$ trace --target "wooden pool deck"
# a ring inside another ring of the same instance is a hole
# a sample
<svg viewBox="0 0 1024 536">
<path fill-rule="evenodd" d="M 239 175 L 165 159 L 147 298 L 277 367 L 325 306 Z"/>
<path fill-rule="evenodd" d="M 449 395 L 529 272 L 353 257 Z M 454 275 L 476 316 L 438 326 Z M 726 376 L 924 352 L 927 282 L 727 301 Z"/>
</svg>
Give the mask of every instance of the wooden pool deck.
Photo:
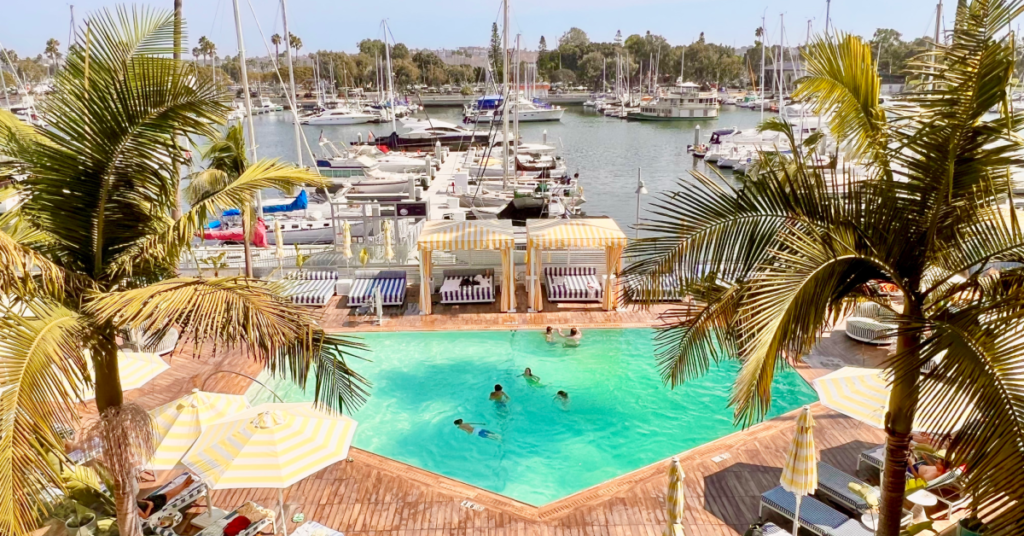
<svg viewBox="0 0 1024 536">
<path fill-rule="evenodd" d="M 350 536 L 463 536 L 585 536 L 659 536 L 665 523 L 665 491 L 667 484 L 667 459 L 547 505 L 532 506 L 355 448 L 351 449 L 351 462 L 341 462 L 320 471 L 284 491 L 289 532 L 297 526 L 290 519 L 296 512 Z M 777 485 L 796 415 L 795 411 L 678 455 L 685 473 L 686 534 L 692 536 L 737 536 L 758 518 L 759 494 Z M 589 328 L 655 326 L 666 305 L 651 310 L 606 312 L 590 307 L 553 307 L 540 314 L 501 314 L 491 306 L 439 307 L 433 316 L 421 316 L 402 309 L 389 310 L 383 326 L 373 326 L 368 319 L 355 319 L 336 299 L 323 311 L 322 324 L 330 331 L 490 329 L 541 328 L 547 325 Z M 219 370 L 231 370 L 255 376 L 261 367 L 236 350 L 214 355 L 206 352 L 194 358 L 190 348 L 183 347 L 170 358 L 171 368 L 141 389 L 128 392 L 128 398 L 148 408 L 168 402 L 205 383 L 205 390 L 243 394 L 252 382 L 240 376 L 214 373 Z M 817 423 L 814 434 L 821 459 L 853 475 L 859 452 L 884 440 L 883 433 L 816 404 L 811 406 Z M 886 350 L 853 342 L 839 330 L 826 337 L 810 355 L 835 367 L 837 358 L 850 365 L 876 366 L 886 356 Z M 238 489 L 212 492 L 215 505 L 228 511 L 248 499 L 276 510 L 278 491 L 273 489 Z M 829 371 L 800 362 L 797 369 L 808 381 Z M 189 525 L 178 525 L 180 535 L 187 536 L 198 531 Z M 199 506 L 187 512 L 187 519 L 204 510 Z M 160 483 L 171 473 L 160 473 Z M 410 300 L 417 295 L 410 289 Z"/>
</svg>

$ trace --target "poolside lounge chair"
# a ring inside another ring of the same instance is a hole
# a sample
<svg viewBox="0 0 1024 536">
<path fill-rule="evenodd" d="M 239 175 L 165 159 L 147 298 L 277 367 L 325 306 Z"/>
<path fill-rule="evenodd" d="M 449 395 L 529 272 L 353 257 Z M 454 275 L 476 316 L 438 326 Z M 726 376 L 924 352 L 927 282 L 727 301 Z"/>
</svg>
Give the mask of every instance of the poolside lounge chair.
<svg viewBox="0 0 1024 536">
<path fill-rule="evenodd" d="M 600 302 L 603 297 L 603 288 L 601 280 L 596 276 L 596 268 L 592 267 L 561 266 L 544 268 L 544 273 L 547 290 L 547 299 L 552 302 L 580 301 L 587 302 Z"/>
<path fill-rule="evenodd" d="M 237 536 L 253 536 L 269 525 L 273 524 L 275 519 L 272 512 L 252 502 L 247 502 L 213 523 L 196 534 L 196 536 L 223 536 L 224 529 L 230 521 L 239 515 L 239 511 L 244 508 L 251 509 L 259 509 L 266 512 L 268 516 L 251 522 L 249 526 L 240 532 Z M 177 536 L 172 532 L 163 532 L 161 531 L 157 533 L 161 536 Z"/>
<path fill-rule="evenodd" d="M 895 331 L 899 326 L 889 322 L 892 313 L 875 302 L 869 302 L 858 305 L 851 316 L 846 319 L 846 334 L 851 338 L 858 341 L 872 344 L 887 345 L 895 342 Z"/>
<path fill-rule="evenodd" d="M 147 521 L 155 533 L 167 536 L 175 534 L 168 528 L 162 528 L 157 525 L 158 520 L 162 517 L 175 511 L 181 510 L 193 504 L 208 493 L 207 486 L 195 475 L 187 471 L 182 473 L 164 485 L 148 494 L 144 498 L 159 494 L 178 485 L 191 475 L 193 479 L 193 483 L 179 494 L 172 499 L 158 512 L 151 513 Z"/>
<path fill-rule="evenodd" d="M 391 271 L 357 270 L 355 274 L 355 279 L 349 294 L 348 307 L 358 307 L 372 304 L 374 288 L 379 288 L 381 293 L 384 306 L 399 306 L 404 302 L 407 288 L 407 275 L 405 271 Z"/>
<path fill-rule="evenodd" d="M 322 307 L 327 305 L 330 300 L 335 294 L 335 289 L 339 275 L 337 271 L 302 271 L 290 273 L 280 283 L 284 290 L 284 295 L 290 298 L 292 302 L 296 304 Z"/>
<path fill-rule="evenodd" d="M 957 467 L 952 469 L 926 485 L 923 489 L 935 495 L 937 499 L 947 507 L 947 515 L 969 502 L 970 496 L 964 493 L 960 484 L 960 478 L 963 472 L 961 468 Z M 866 464 L 880 471 L 884 468 L 885 446 L 880 445 L 860 453 L 858 460 L 858 470 L 862 464 Z"/>
<path fill-rule="evenodd" d="M 444 281 L 439 290 L 442 304 L 475 303 L 490 303 L 495 301 L 494 276 L 494 269 L 454 269 L 444 271 Z M 476 284 L 467 286 L 461 284 L 466 278 Z M 476 285 L 478 276 L 480 282 Z"/>
<path fill-rule="evenodd" d="M 766 536 L 792 536 L 791 533 L 772 523 L 765 523 L 762 527 L 762 533 Z"/>
<path fill-rule="evenodd" d="M 867 512 L 869 507 L 865 500 L 859 495 L 850 490 L 850 484 L 854 483 L 868 488 L 868 484 L 824 462 L 819 462 L 817 466 L 818 472 L 818 486 L 817 491 L 826 498 L 844 508 L 851 513 L 861 514 Z M 912 520 L 912 513 L 908 510 L 904 510 L 901 525 L 908 525 Z"/>
<path fill-rule="evenodd" d="M 800 527 L 820 536 L 873 536 L 873 532 L 865 527 L 857 520 L 851 518 L 819 501 L 811 496 L 801 498 L 800 520 Z M 759 513 L 763 520 L 763 509 L 766 507 L 788 518 L 793 520 L 796 501 L 795 496 L 779 486 L 761 494 Z"/>
</svg>

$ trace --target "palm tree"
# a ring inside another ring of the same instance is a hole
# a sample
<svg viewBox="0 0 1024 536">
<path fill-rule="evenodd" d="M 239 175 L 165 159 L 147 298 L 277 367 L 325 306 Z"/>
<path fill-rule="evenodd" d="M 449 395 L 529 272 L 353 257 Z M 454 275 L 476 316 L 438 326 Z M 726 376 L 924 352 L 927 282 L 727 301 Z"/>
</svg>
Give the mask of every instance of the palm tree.
<svg viewBox="0 0 1024 536">
<path fill-rule="evenodd" d="M 153 448 L 149 416 L 138 406 L 124 402 L 117 362 L 117 334 L 130 328 L 158 336 L 174 326 L 198 353 L 205 347 L 224 349 L 237 346 L 270 369 L 314 390 L 319 404 L 334 411 L 352 411 L 366 396 L 365 381 L 345 364 L 355 346 L 344 338 L 322 333 L 311 314 L 289 303 L 272 284 L 238 277 L 192 278 L 173 276 L 174 267 L 209 217 L 228 207 L 242 206 L 263 188 L 289 189 L 305 183 L 321 184 L 310 172 L 273 161 L 255 162 L 216 191 L 205 195 L 177 221 L 168 217 L 175 205 L 179 166 L 185 162 L 176 136 L 215 138 L 217 125 L 226 123 L 228 97 L 173 59 L 173 13 L 121 7 L 116 12 L 102 11 L 89 18 L 90 39 L 70 53 L 42 110 L 50 117 L 48 129 L 36 129 L 20 124 L 11 114 L 0 111 L 0 155 L 13 159 L 14 172 L 27 175 L 14 185 L 21 204 L 0 218 L 0 291 L 9 298 L 0 309 L 0 483 L 0 533 L 21 536 L 35 529 L 45 501 L 65 485 L 40 452 L 49 452 L 67 462 L 55 426 L 76 426 L 83 389 L 93 383 L 99 420 L 80 434 L 101 444 L 99 460 L 111 474 L 120 534 L 140 535 L 133 494 L 136 475 Z"/>
<path fill-rule="evenodd" d="M 293 51 L 294 59 L 297 60 L 299 51 L 302 47 L 302 41 L 300 38 L 289 32 L 289 44 Z"/>
<path fill-rule="evenodd" d="M 61 57 L 60 48 L 60 42 L 54 38 L 47 39 L 46 46 L 44 52 L 51 61 L 51 65 L 53 65 L 56 69 L 56 62 L 59 57 Z"/>
<path fill-rule="evenodd" d="M 876 301 L 897 319 L 895 354 L 885 364 L 892 374 L 890 405 L 885 417 L 886 455 L 878 535 L 897 536 L 905 489 L 907 457 L 915 417 L 920 411 L 945 416 L 934 435 L 950 438 L 948 454 L 953 466 L 965 466 L 964 492 L 974 498 L 974 513 L 989 518 L 988 536 L 1021 534 L 1024 529 L 1024 473 L 1009 468 L 1024 467 L 1024 347 L 1019 326 L 1024 309 L 1024 272 L 1017 263 L 1024 262 L 1024 227 L 1013 209 L 1010 168 L 1022 165 L 1020 132 L 1024 114 L 1012 111 L 1007 91 L 1013 71 L 1014 48 L 1004 28 L 1024 10 L 1020 1 L 976 0 L 959 4 L 952 42 L 917 59 L 914 74 L 931 79 L 907 96 L 922 112 L 892 118 L 879 104 L 880 82 L 869 46 L 854 36 L 834 35 L 812 42 L 805 55 L 808 73 L 793 98 L 810 101 L 820 113 L 831 113 L 830 128 L 849 156 L 866 164 L 867 178 L 824 168 L 810 149 L 819 138 L 798 145 L 786 123 L 776 120 L 762 127 L 786 133 L 797 153 L 793 158 L 763 159 L 759 172 L 734 188 L 727 181 L 694 172 L 695 182 L 680 182 L 676 190 L 661 196 L 643 226 L 649 236 L 628 246 L 629 265 L 623 275 L 628 300 L 645 306 L 665 294 L 663 274 L 671 274 L 696 303 L 668 314 L 669 327 L 657 335 L 663 379 L 674 387 L 704 374 L 713 362 L 734 357 L 742 363 L 731 401 L 737 421 L 747 425 L 764 417 L 771 403 L 771 384 L 776 371 L 792 366 L 856 301 Z M 901 290 L 902 300 L 888 298 L 878 290 L 883 282 Z M 993 106 L 1002 110 L 995 120 L 984 118 Z"/>
<path fill-rule="evenodd" d="M 193 47 L 191 51 L 194 58 L 194 63 L 196 63 L 197 64 L 199 56 L 203 53 L 202 52 L 201 48 L 197 46 L 198 47 Z"/>
<path fill-rule="evenodd" d="M 279 46 L 283 43 L 282 37 L 276 33 L 271 36 L 271 42 L 275 47 L 275 62 L 280 60 Z"/>
</svg>

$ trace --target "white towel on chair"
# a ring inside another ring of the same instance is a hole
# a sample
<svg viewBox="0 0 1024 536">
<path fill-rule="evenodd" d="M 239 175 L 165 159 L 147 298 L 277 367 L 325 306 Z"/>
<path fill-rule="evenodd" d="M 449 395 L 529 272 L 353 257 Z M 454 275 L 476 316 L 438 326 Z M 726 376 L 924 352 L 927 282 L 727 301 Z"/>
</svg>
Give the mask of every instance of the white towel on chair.
<svg viewBox="0 0 1024 536">
<path fill-rule="evenodd" d="M 453 279 L 445 279 L 440 290 L 441 293 L 455 292 L 459 290 L 461 281 L 461 278 L 457 278 Z"/>
<path fill-rule="evenodd" d="M 564 277 L 558 276 L 553 278 L 551 284 L 555 286 L 565 286 L 566 282 L 566 278 Z"/>
</svg>

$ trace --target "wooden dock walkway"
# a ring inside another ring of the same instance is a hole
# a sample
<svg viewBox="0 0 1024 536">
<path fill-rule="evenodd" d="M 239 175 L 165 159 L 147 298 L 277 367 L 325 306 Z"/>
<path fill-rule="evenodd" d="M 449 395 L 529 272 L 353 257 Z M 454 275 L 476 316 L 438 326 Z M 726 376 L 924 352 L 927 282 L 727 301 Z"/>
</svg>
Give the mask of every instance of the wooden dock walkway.
<svg viewBox="0 0 1024 536">
<path fill-rule="evenodd" d="M 353 447 L 350 462 L 341 462 L 317 472 L 285 491 L 288 531 L 297 527 L 290 519 L 296 513 L 352 536 L 464 536 L 659 536 L 664 526 L 668 460 L 660 462 L 541 507 L 529 505 Z M 758 518 L 759 494 L 777 485 L 796 413 L 790 413 L 678 455 L 685 473 L 686 534 L 692 536 L 737 536 Z M 352 316 L 336 299 L 323 311 L 322 324 L 331 331 L 488 329 L 578 325 L 586 328 L 649 326 L 659 325 L 658 316 L 672 306 L 659 306 L 649 311 L 604 312 L 595 307 L 553 307 L 540 314 L 500 314 L 489 305 L 442 307 L 432 316 L 409 315 L 404 308 L 389 310 L 382 328 Z M 128 398 L 148 408 L 168 402 L 205 383 L 206 390 L 243 394 L 252 382 L 238 375 L 216 374 L 217 370 L 231 370 L 255 376 L 261 367 L 235 350 L 214 355 L 207 351 L 194 358 L 186 346 L 171 357 L 171 368 L 141 389 L 128 392 Z M 856 471 L 858 453 L 884 440 L 882 432 L 816 404 L 811 405 L 817 424 L 815 436 L 821 459 L 852 474 Z M 852 342 L 840 331 L 835 331 L 812 352 L 813 357 L 839 359 L 850 365 L 875 366 L 883 359 L 888 351 Z M 237 489 L 212 492 L 213 504 L 228 511 L 248 499 L 276 510 L 278 493 L 275 489 Z M 800 362 L 797 369 L 808 381 L 829 371 Z M 203 511 L 201 503 L 187 512 L 186 520 Z M 186 536 L 197 531 L 185 523 L 177 528 Z M 160 483 L 171 475 L 161 473 Z"/>
</svg>

